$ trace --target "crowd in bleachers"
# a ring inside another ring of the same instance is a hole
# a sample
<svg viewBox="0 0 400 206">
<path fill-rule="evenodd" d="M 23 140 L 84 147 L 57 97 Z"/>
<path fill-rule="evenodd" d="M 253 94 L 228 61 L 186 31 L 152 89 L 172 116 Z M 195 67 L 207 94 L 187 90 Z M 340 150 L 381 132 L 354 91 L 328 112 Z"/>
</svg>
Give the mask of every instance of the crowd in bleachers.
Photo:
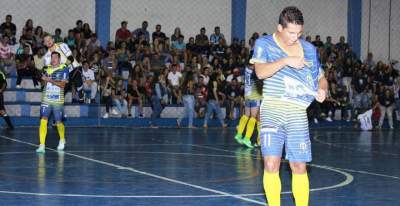
<svg viewBox="0 0 400 206">
<path fill-rule="evenodd" d="M 232 119 L 238 116 L 234 114 L 235 108 L 243 108 L 243 74 L 256 39 L 265 34 L 254 33 L 248 41 L 233 38 L 229 45 L 217 25 L 209 36 L 206 29 L 202 27 L 196 36 L 188 36 L 177 27 L 172 35 L 165 34 L 162 30 L 162 25 L 157 24 L 153 33 L 148 27 L 148 22 L 144 21 L 139 28 L 130 30 L 126 21 L 121 22 L 121 26 L 115 33 L 115 41 L 111 41 L 103 48 L 89 24 L 78 20 L 75 27 L 67 31 L 57 28 L 54 32 L 44 31 L 43 27 L 34 24 L 33 19 L 28 19 L 21 29 L 21 35 L 17 37 L 17 28 L 12 22 L 12 16 L 7 14 L 5 22 L 0 25 L 1 40 L 0 45 L 0 67 L 8 75 L 17 74 L 17 88 L 21 88 L 21 82 L 26 76 L 33 80 L 35 87 L 40 88 L 40 72 L 43 67 L 43 59 L 46 49 L 43 44 L 43 38 L 46 32 L 51 33 L 55 42 L 67 44 L 71 49 L 74 59 L 70 71 L 69 89 L 73 94 L 72 103 L 89 104 L 102 104 L 106 106 L 105 118 L 115 115 L 132 118 L 132 107 L 138 108 L 137 117 L 143 117 L 143 105 L 152 105 L 153 97 L 157 95 L 161 108 L 168 105 L 181 105 L 188 85 L 185 80 L 189 75 L 193 82 L 194 109 L 198 117 L 204 117 L 203 109 L 206 105 L 210 78 L 218 81 L 218 100 L 220 105 L 226 108 L 226 119 Z M 398 71 L 394 69 L 395 61 L 387 64 L 380 61 L 376 63 L 371 52 L 362 62 L 354 53 L 351 47 L 342 36 L 337 43 L 328 36 L 323 42 L 317 34 L 314 39 L 310 36 L 304 37 L 318 48 L 320 60 L 330 85 L 328 99 L 322 104 L 313 102 L 309 108 L 309 118 L 317 124 L 320 120 L 331 121 L 338 118 L 349 121 L 356 119 L 357 115 L 369 109 L 374 109 L 373 117 L 378 128 L 382 126 L 383 118 L 387 115 L 390 127 L 394 127 L 392 115 L 396 106 L 400 109 Z M 63 32 L 68 34 L 62 37 Z"/>
</svg>

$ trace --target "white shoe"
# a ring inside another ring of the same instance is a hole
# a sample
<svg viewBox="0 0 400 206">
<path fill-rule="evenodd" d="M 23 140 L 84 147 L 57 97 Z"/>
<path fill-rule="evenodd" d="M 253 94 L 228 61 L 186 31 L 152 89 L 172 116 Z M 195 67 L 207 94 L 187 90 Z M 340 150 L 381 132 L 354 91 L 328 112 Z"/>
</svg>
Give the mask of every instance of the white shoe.
<svg viewBox="0 0 400 206">
<path fill-rule="evenodd" d="M 393 130 L 395 128 L 392 126 L 391 125 L 390 130 Z"/>
<path fill-rule="evenodd" d="M 45 153 L 45 145 L 42 144 L 41 143 L 36 151 L 38 153 Z"/>
<path fill-rule="evenodd" d="M 60 140 L 58 145 L 57 148 L 58 151 L 63 151 L 65 147 L 65 141 L 62 141 Z"/>
<path fill-rule="evenodd" d="M 332 117 L 328 117 L 327 116 L 326 121 L 330 122 L 334 121 L 330 118 Z"/>
<path fill-rule="evenodd" d="M 114 108 L 113 108 L 111 113 L 114 115 L 119 115 L 119 112 Z"/>
<path fill-rule="evenodd" d="M 318 119 L 316 118 L 314 118 L 314 123 L 317 124 L 318 124 Z"/>
<path fill-rule="evenodd" d="M 108 117 L 109 119 L 109 114 L 107 113 L 106 112 L 103 116 L 103 118 L 107 119 Z"/>
<path fill-rule="evenodd" d="M 21 85 L 16 85 L 16 88 L 19 89 L 21 88 Z"/>
</svg>

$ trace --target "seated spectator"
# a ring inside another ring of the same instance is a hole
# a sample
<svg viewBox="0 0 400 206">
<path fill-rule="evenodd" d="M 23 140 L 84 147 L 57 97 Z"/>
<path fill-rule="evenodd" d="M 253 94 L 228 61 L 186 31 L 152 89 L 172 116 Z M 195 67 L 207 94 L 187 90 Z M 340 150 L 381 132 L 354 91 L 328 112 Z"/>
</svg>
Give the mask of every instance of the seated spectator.
<svg viewBox="0 0 400 206">
<path fill-rule="evenodd" d="M 172 49 L 175 54 L 178 55 L 179 59 L 180 63 L 181 62 L 187 63 L 186 48 L 186 44 L 184 42 L 184 38 L 185 37 L 182 36 L 178 37 L 177 41 L 172 42 Z"/>
<path fill-rule="evenodd" d="M 150 41 L 150 35 L 148 31 L 147 32 L 148 23 L 147 21 L 143 21 L 142 24 L 141 28 L 139 28 L 133 31 L 132 34 L 134 38 L 139 39 L 139 38 L 142 34 L 144 36 L 144 40 L 148 42 Z"/>
<path fill-rule="evenodd" d="M 174 34 L 171 35 L 171 39 L 170 37 L 172 43 L 173 43 L 179 39 L 179 37 L 185 38 L 184 37 L 181 33 L 181 31 L 179 27 L 176 27 L 174 30 Z"/>
<path fill-rule="evenodd" d="M 35 88 L 38 86 L 37 71 L 35 68 L 35 66 L 32 55 L 30 53 L 30 48 L 27 44 L 26 46 L 25 44 L 23 53 L 16 56 L 16 60 L 17 78 L 16 87 L 21 89 L 21 85 L 22 77 L 31 77 Z"/>
<path fill-rule="evenodd" d="M 182 73 L 178 71 L 178 66 L 177 64 L 173 64 L 171 67 L 171 71 L 169 72 L 167 77 L 168 81 L 168 83 L 171 87 L 172 95 L 172 104 L 176 104 L 181 102 L 181 95 L 180 88 L 182 77 Z"/>
<path fill-rule="evenodd" d="M 83 26 L 82 30 L 83 36 L 84 39 L 88 39 L 91 38 L 93 33 L 91 29 L 89 24 L 88 23 L 84 23 Z"/>
<path fill-rule="evenodd" d="M 117 64 L 117 70 L 119 75 L 122 75 L 122 72 L 126 70 L 130 70 L 132 67 L 131 63 L 130 62 L 131 55 L 128 49 L 127 50 L 127 46 L 126 42 L 121 42 L 120 46 L 117 50 L 116 52 Z"/>
<path fill-rule="evenodd" d="M 231 74 L 227 76 L 226 81 L 229 83 L 235 78 L 239 84 L 243 84 L 244 82 L 243 77 L 240 73 L 240 69 L 237 67 L 235 68 L 234 68 L 232 73 Z"/>
<path fill-rule="evenodd" d="M 128 84 L 127 92 L 128 108 L 128 117 L 132 117 L 132 106 L 138 107 L 137 108 L 138 113 L 139 111 L 139 117 L 143 117 L 143 106 L 142 97 L 143 95 L 139 90 L 138 80 L 130 78 Z"/>
<path fill-rule="evenodd" d="M 121 23 L 121 27 L 116 31 L 115 38 L 115 42 L 118 46 L 122 41 L 128 42 L 126 41 L 132 36 L 131 32 L 127 28 L 128 22 L 126 21 L 122 21 Z"/>
<path fill-rule="evenodd" d="M 202 55 L 208 55 L 209 51 L 209 43 L 208 36 L 206 34 L 206 30 L 203 26 L 200 31 L 200 34 L 196 35 L 195 42 L 195 44 L 198 50 L 198 53 Z"/>
<path fill-rule="evenodd" d="M 211 36 L 210 34 L 210 42 L 211 46 L 218 44 L 220 41 L 220 39 L 224 39 L 224 35 L 220 32 L 220 28 L 221 27 L 217 26 L 214 28 L 214 32 Z"/>
<path fill-rule="evenodd" d="M 75 34 L 73 30 L 69 30 L 68 33 L 67 37 L 64 38 L 64 43 L 66 43 L 69 47 L 71 50 L 75 48 L 76 48 L 77 44 L 76 46 Z"/>
<path fill-rule="evenodd" d="M 10 38 L 15 37 L 16 33 L 16 29 L 17 29 L 14 23 L 12 23 L 12 15 L 8 14 L 7 16 L 6 14 L 5 22 L 3 22 L 0 26 L 0 34 L 4 35 L 5 34 L 5 30 L 7 30 L 7 29 L 11 31 L 12 36 L 9 36 Z"/>
<path fill-rule="evenodd" d="M 37 26 L 35 29 L 34 34 L 34 42 L 36 42 L 36 47 L 41 47 L 43 46 L 44 36 L 43 28 L 41 26 Z"/>
<path fill-rule="evenodd" d="M 83 24 L 82 20 L 77 20 L 76 22 L 76 26 L 73 30 L 75 34 L 79 33 L 80 34 L 83 30 Z"/>
<path fill-rule="evenodd" d="M 14 55 L 12 52 L 12 48 L 10 44 L 9 43 L 9 38 L 7 35 L 3 35 L 1 40 L 0 43 L 0 65 L 4 70 L 6 74 L 9 74 L 14 63 Z"/>
<path fill-rule="evenodd" d="M 166 57 L 161 55 L 159 52 L 155 52 L 152 56 L 150 60 L 151 70 L 152 72 L 156 72 L 158 73 L 165 67 L 166 63 Z"/>
<path fill-rule="evenodd" d="M 155 39 L 159 39 L 158 40 L 162 45 L 165 42 L 166 38 L 166 37 L 165 33 L 161 32 L 161 25 L 159 24 L 157 24 L 155 28 L 156 29 L 152 34 L 152 43 L 153 41 L 154 43 Z"/>
<path fill-rule="evenodd" d="M 101 44 L 100 46 L 100 41 L 98 40 L 97 35 L 96 33 L 92 33 L 91 37 L 86 41 L 86 45 L 87 44 L 85 48 L 85 56 L 88 58 L 92 57 L 92 55 L 99 50 L 100 50 Z"/>
<path fill-rule="evenodd" d="M 85 60 L 82 64 L 82 72 L 83 84 L 83 88 L 84 92 L 90 92 L 90 102 L 91 104 L 95 104 L 96 102 L 95 100 L 97 92 L 97 83 L 95 79 L 95 75 L 93 71 L 90 67 L 89 63 L 86 61 Z"/>
<path fill-rule="evenodd" d="M 316 35 L 315 39 L 312 43 L 315 47 L 319 48 L 323 47 L 324 44 L 323 43 L 320 38 L 320 35 Z"/>
<path fill-rule="evenodd" d="M 224 38 L 220 38 L 218 42 L 212 46 L 211 53 L 213 56 L 218 58 L 223 59 L 225 57 L 226 49 L 227 48 L 226 43 Z"/>
<path fill-rule="evenodd" d="M 56 28 L 55 31 L 54 35 L 52 36 L 54 40 L 54 43 L 61 43 L 63 42 L 63 38 L 61 36 L 61 30 L 60 28 Z"/>
<path fill-rule="evenodd" d="M 128 115 L 128 103 L 126 99 L 126 90 L 122 79 L 118 79 L 117 83 L 114 90 L 113 91 L 113 102 L 117 109 L 117 112 L 122 115 L 121 116 L 122 118 L 126 118 Z"/>
</svg>

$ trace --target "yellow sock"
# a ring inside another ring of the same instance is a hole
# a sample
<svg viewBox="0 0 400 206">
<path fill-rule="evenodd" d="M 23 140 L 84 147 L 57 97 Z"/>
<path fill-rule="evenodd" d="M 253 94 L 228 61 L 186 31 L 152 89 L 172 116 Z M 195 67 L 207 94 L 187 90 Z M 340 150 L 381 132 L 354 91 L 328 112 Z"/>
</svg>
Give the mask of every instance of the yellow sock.
<svg viewBox="0 0 400 206">
<path fill-rule="evenodd" d="M 42 119 L 41 118 L 39 132 L 39 137 L 40 143 L 41 145 L 45 145 L 45 143 L 47 132 L 47 126 L 48 120 Z"/>
<path fill-rule="evenodd" d="M 308 206 L 309 198 L 309 181 L 307 173 L 303 174 L 292 174 L 292 189 L 293 195 L 295 199 L 296 206 Z"/>
<path fill-rule="evenodd" d="M 249 119 L 246 115 L 242 115 L 240 119 L 239 124 L 237 127 L 237 133 L 241 135 L 242 135 L 243 132 L 246 126 L 247 122 Z"/>
<path fill-rule="evenodd" d="M 268 203 L 269 206 L 280 206 L 280 200 L 281 186 L 281 182 L 279 174 L 279 172 L 275 173 L 269 173 L 265 171 L 264 172 L 263 180 L 264 188 L 265 192 Z"/>
<path fill-rule="evenodd" d="M 257 121 L 257 133 L 258 131 L 257 140 L 257 144 L 260 145 L 261 145 L 260 135 L 260 131 L 261 125 L 260 121 Z"/>
<path fill-rule="evenodd" d="M 254 128 L 256 125 L 257 120 L 256 119 L 252 117 L 253 118 L 250 118 L 248 122 L 246 127 L 246 131 L 245 138 L 249 140 L 250 140 L 251 136 L 252 136 L 254 129 Z"/>
<path fill-rule="evenodd" d="M 61 141 L 65 141 L 65 128 L 63 123 L 57 123 L 57 130 Z"/>
</svg>

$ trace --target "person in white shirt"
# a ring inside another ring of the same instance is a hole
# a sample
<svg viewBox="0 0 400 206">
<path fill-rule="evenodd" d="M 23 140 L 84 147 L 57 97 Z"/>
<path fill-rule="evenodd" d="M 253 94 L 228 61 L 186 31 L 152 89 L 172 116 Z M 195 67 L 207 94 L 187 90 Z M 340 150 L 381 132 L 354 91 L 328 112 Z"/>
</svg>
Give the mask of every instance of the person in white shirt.
<svg viewBox="0 0 400 206">
<path fill-rule="evenodd" d="M 97 84 L 95 80 L 95 76 L 93 70 L 90 69 L 90 66 L 88 62 L 86 61 L 85 61 L 81 64 L 83 64 L 82 76 L 83 80 L 83 90 L 86 92 L 90 91 L 90 99 L 91 99 L 90 103 L 92 104 L 96 103 L 95 100 L 95 99 L 97 92 Z"/>
<path fill-rule="evenodd" d="M 181 72 L 178 71 L 178 67 L 180 67 L 176 64 L 172 64 L 171 69 L 171 70 L 168 74 L 167 78 L 169 83 L 170 86 L 171 84 L 172 98 L 172 104 L 179 103 L 181 99 L 180 84 L 182 76 Z"/>
</svg>

